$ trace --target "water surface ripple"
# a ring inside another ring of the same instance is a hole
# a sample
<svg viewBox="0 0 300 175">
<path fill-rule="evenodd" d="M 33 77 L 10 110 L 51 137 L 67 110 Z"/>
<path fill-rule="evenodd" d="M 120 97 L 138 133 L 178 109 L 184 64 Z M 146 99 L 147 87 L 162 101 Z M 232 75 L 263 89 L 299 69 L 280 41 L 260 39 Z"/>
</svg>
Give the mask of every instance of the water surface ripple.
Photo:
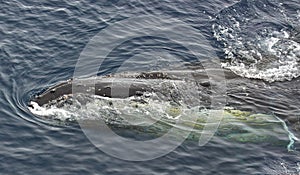
<svg viewBox="0 0 300 175">
<path fill-rule="evenodd" d="M 197 143 L 188 141 L 169 154 L 160 158 L 145 162 L 129 162 L 110 157 L 92 145 L 77 124 L 54 124 L 38 118 L 29 112 L 27 104 L 33 96 L 60 81 L 66 80 L 72 77 L 77 60 L 84 47 L 93 36 L 110 25 L 127 18 L 145 14 L 160 15 L 181 20 L 199 30 L 211 43 L 229 68 L 246 77 L 286 81 L 277 83 L 275 90 L 270 91 L 253 88 L 250 79 L 244 82 L 249 83 L 243 93 L 234 91 L 244 86 L 235 87 L 228 91 L 230 98 L 229 103 L 241 109 L 264 113 L 274 113 L 282 118 L 293 117 L 298 122 L 300 102 L 298 80 L 294 78 L 299 76 L 299 23 L 300 9 L 297 0 L 280 1 L 270 0 L 259 1 L 251 0 L 221 0 L 207 1 L 159 0 L 100 1 L 82 0 L 84 1 L 58 0 L 41 1 L 37 0 L 1 1 L 0 16 L 0 88 L 0 118 L 1 122 L 0 129 L 0 174 L 7 174 L 117 174 L 273 174 L 277 171 L 283 173 L 297 173 L 298 151 L 289 152 L 283 147 L 270 147 L 266 145 L 228 143 L 216 138 L 203 147 L 199 147 Z M 274 54 L 262 53 L 268 56 L 261 58 L 255 55 L 266 47 L 264 42 L 273 37 L 279 39 L 270 49 L 275 49 Z M 289 66 L 286 61 L 294 63 L 292 69 L 274 72 L 274 77 L 264 73 L 270 68 L 278 68 L 278 63 Z M 279 49 L 284 49 L 287 45 L 294 45 L 289 54 L 285 54 Z M 241 62 L 253 72 L 240 71 Z M 232 37 L 223 31 L 223 27 L 230 29 Z M 277 54 L 283 54 L 286 60 L 279 60 Z M 259 69 L 261 77 L 254 77 Z M 268 86 L 267 82 L 261 82 L 261 86 Z M 239 28 L 235 25 L 237 21 L 241 22 Z M 294 79 L 292 84 L 285 79 Z M 107 69 L 102 72 L 107 73 L 111 69 Z M 262 42 L 260 47 L 255 42 Z M 286 74 L 281 78 L 282 73 Z"/>
</svg>

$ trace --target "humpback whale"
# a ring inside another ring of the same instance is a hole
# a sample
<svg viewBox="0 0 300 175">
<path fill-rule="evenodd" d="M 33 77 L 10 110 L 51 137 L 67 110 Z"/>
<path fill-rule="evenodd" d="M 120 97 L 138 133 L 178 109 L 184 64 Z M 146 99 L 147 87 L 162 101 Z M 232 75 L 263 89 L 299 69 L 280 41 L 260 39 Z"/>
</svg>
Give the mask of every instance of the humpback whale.
<svg viewBox="0 0 300 175">
<path fill-rule="evenodd" d="M 202 87 L 202 90 L 209 90 L 211 85 L 210 81 L 205 69 L 197 70 L 189 69 L 191 70 L 185 70 L 163 71 L 142 72 L 138 73 L 125 73 L 112 75 L 108 75 L 99 77 L 95 77 L 84 79 L 79 79 L 76 83 L 76 87 L 73 87 L 77 90 L 81 92 L 85 89 L 92 88 L 95 90 L 94 93 L 96 95 L 110 97 L 122 97 L 122 98 L 140 94 L 143 92 L 161 91 L 165 90 L 161 88 L 153 89 L 151 84 L 151 80 L 181 80 L 187 78 L 187 76 L 193 76 L 189 78 L 191 78 L 198 83 L 198 87 Z M 46 104 L 53 100 L 57 99 L 65 95 L 72 94 L 72 90 L 73 80 L 72 79 L 59 83 L 49 88 L 41 94 L 35 96 L 32 100 L 41 106 Z M 218 72 L 224 72 L 226 79 L 231 79 L 239 77 L 232 72 L 225 69 L 215 70 L 209 70 L 211 71 L 215 71 L 217 76 L 219 75 Z M 119 90 L 128 88 L 128 93 L 123 95 L 119 94 L 119 96 L 117 90 L 113 95 L 111 90 L 115 88 Z M 127 85 L 130 84 L 130 86 Z"/>
<path fill-rule="evenodd" d="M 181 115 L 186 108 L 192 108 L 197 106 L 200 111 L 199 117 L 204 115 L 202 109 L 208 110 L 212 110 L 212 102 L 213 86 L 217 86 L 221 82 L 217 82 L 207 76 L 207 71 L 215 72 L 215 78 L 222 75 L 219 72 L 225 77 L 227 90 L 224 95 L 225 99 L 224 116 L 218 130 L 217 134 L 231 140 L 242 142 L 273 142 L 275 139 L 273 134 L 279 131 L 280 138 L 282 139 L 282 134 L 291 134 L 290 130 L 286 130 L 286 123 L 297 133 L 299 127 L 297 118 L 289 114 L 285 115 L 286 106 L 285 103 L 289 103 L 299 92 L 299 78 L 291 81 L 269 83 L 262 80 L 248 79 L 240 77 L 229 70 L 224 68 L 206 70 L 200 69 L 196 66 L 186 70 L 153 71 L 147 72 L 134 72 L 120 73 L 96 77 L 75 80 L 73 79 L 59 83 L 49 88 L 42 93 L 33 97 L 28 106 L 32 112 L 42 110 L 41 107 L 50 107 L 54 105 L 59 108 L 72 103 L 74 91 L 98 96 L 97 101 L 98 106 L 107 106 L 103 110 L 110 109 L 104 115 L 112 116 L 116 117 L 114 108 L 118 108 L 122 113 L 123 108 L 145 108 L 146 110 L 141 112 L 146 114 L 163 106 L 167 116 L 175 118 Z M 146 130 L 151 132 L 160 131 L 164 128 L 169 128 L 172 121 L 168 117 L 145 129 L 143 123 L 145 118 L 135 119 L 135 110 L 132 110 L 134 116 L 126 115 L 130 120 L 140 124 L 134 125 L 124 125 L 119 123 L 114 120 L 113 124 L 119 129 L 124 128 L 140 132 Z M 188 137 L 194 139 L 197 135 L 197 130 L 203 129 L 205 121 L 200 117 L 197 121 L 195 126 L 196 130 Z M 257 135 L 252 132 L 253 128 L 260 130 L 263 129 L 262 133 L 270 133 L 267 135 Z M 88 104 L 91 98 L 87 97 L 83 98 L 79 98 L 80 104 Z M 241 128 L 237 123 L 243 123 L 252 129 Z M 183 89 L 192 95 L 185 99 L 186 94 L 181 92 Z M 148 100 L 152 92 L 157 95 L 153 99 Z M 186 121 L 183 126 L 191 126 L 193 123 Z M 284 143 L 291 138 L 297 138 L 288 136 Z M 300 104 L 300 101 L 294 101 L 294 104 Z M 156 100 L 158 96 L 162 101 Z M 287 89 L 290 93 L 284 93 Z M 129 106 L 124 105 L 128 102 Z M 154 104 L 151 108 L 150 103 Z M 192 80 L 192 84 L 188 83 Z M 120 99 L 115 101 L 112 99 Z M 165 101 L 169 103 L 161 102 Z"/>
</svg>

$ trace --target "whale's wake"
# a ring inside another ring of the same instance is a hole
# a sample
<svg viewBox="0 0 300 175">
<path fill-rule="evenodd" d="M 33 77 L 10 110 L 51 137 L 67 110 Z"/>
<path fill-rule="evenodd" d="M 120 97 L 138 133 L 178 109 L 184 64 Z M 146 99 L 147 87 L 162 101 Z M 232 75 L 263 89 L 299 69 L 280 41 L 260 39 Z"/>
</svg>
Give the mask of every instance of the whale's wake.
<svg viewBox="0 0 300 175">
<path fill-rule="evenodd" d="M 224 51 L 226 60 L 222 67 L 227 68 L 244 77 L 251 78 L 262 79 L 271 82 L 289 80 L 300 76 L 300 49 L 299 12 L 290 12 L 286 11 L 284 1 L 281 2 L 276 0 L 272 3 L 266 3 L 266 1 L 241 1 L 229 7 L 224 9 L 217 15 L 215 23 L 212 26 L 214 36 L 220 44 Z M 269 14 L 278 14 L 275 18 Z M 299 3 L 293 4 L 299 7 Z M 254 10 L 259 10 L 259 14 Z"/>
</svg>

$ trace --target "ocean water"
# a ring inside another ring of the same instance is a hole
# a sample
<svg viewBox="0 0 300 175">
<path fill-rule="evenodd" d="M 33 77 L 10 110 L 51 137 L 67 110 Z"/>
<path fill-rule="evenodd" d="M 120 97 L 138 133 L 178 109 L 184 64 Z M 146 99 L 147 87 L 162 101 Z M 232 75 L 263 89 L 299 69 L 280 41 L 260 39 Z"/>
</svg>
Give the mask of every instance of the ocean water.
<svg viewBox="0 0 300 175">
<path fill-rule="evenodd" d="M 225 142 L 214 137 L 210 142 L 203 146 L 193 141 L 186 141 L 170 153 L 158 158 L 146 161 L 128 161 L 112 157 L 93 145 L 76 122 L 53 122 L 37 116 L 30 112 L 27 105 L 35 95 L 60 82 L 72 78 L 79 59 L 83 56 L 89 43 L 102 31 L 105 37 L 97 41 L 106 43 L 121 36 L 128 36 L 127 40 L 122 42 L 111 51 L 109 43 L 98 49 L 108 53 L 109 61 L 104 61 L 97 73 L 103 75 L 113 72 L 122 65 L 128 70 L 166 70 L 181 66 L 182 62 L 178 58 L 182 58 L 186 62 L 194 63 L 194 58 L 181 43 L 186 44 L 192 48 L 193 44 L 200 42 L 202 49 L 206 45 L 210 45 L 209 52 L 199 53 L 208 60 L 217 59 L 220 65 L 236 73 L 241 78 L 228 80 L 226 93 L 229 97 L 227 105 L 236 109 L 278 116 L 286 123 L 289 129 L 295 136 L 299 135 L 299 110 L 300 100 L 299 96 L 300 56 L 300 6 L 297 0 L 259 0 L 169 1 L 144 1 L 140 0 L 132 1 L 68 1 L 29 1 L 23 0 L 19 1 L 2 1 L 0 11 L 0 63 L 0 105 L 0 156 L 0 174 L 231 174 L 300 174 L 299 144 L 295 143 L 292 151 L 286 150 L 286 145 L 276 146 L 260 144 Z M 130 37 L 134 32 L 132 24 L 137 24 L 141 28 L 145 27 L 152 35 L 152 38 Z M 152 34 L 156 30 L 169 34 L 169 40 Z M 122 30 L 122 22 L 136 19 Z M 151 23 L 142 16 L 153 16 Z M 125 58 L 133 58 L 124 63 L 120 61 Z M 174 25 L 174 30 L 165 30 Z M 197 41 L 196 36 L 201 36 L 201 41 Z M 171 42 L 173 35 L 177 42 Z M 116 144 L 116 149 L 123 149 Z"/>
</svg>

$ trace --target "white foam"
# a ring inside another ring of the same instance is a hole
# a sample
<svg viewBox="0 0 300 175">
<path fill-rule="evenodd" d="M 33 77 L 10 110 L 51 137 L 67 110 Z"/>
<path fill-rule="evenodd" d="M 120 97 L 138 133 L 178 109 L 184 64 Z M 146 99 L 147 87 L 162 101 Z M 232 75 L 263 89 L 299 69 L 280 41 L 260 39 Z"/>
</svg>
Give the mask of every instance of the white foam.
<svg viewBox="0 0 300 175">
<path fill-rule="evenodd" d="M 267 30 L 263 31 L 269 35 L 264 36 L 256 35 L 256 38 L 251 38 L 247 39 L 242 37 L 242 32 L 239 23 L 235 22 L 237 20 L 232 20 L 233 22 L 231 27 L 213 24 L 214 37 L 224 45 L 224 52 L 226 55 L 226 62 L 222 64 L 222 67 L 227 68 L 239 75 L 248 78 L 262 79 L 270 82 L 277 81 L 292 80 L 292 79 L 300 76 L 300 43 L 295 42 L 287 31 L 283 30 L 277 31 L 275 30 L 271 32 Z"/>
<path fill-rule="evenodd" d="M 36 102 L 31 101 L 30 104 L 33 107 L 29 107 L 30 112 L 31 112 L 36 115 L 41 116 L 47 117 L 54 116 L 58 119 L 64 120 L 74 118 L 72 117 L 76 115 L 77 114 L 70 111 L 66 110 L 62 108 L 58 108 L 55 106 L 51 106 L 48 108 L 39 106 Z"/>
</svg>

